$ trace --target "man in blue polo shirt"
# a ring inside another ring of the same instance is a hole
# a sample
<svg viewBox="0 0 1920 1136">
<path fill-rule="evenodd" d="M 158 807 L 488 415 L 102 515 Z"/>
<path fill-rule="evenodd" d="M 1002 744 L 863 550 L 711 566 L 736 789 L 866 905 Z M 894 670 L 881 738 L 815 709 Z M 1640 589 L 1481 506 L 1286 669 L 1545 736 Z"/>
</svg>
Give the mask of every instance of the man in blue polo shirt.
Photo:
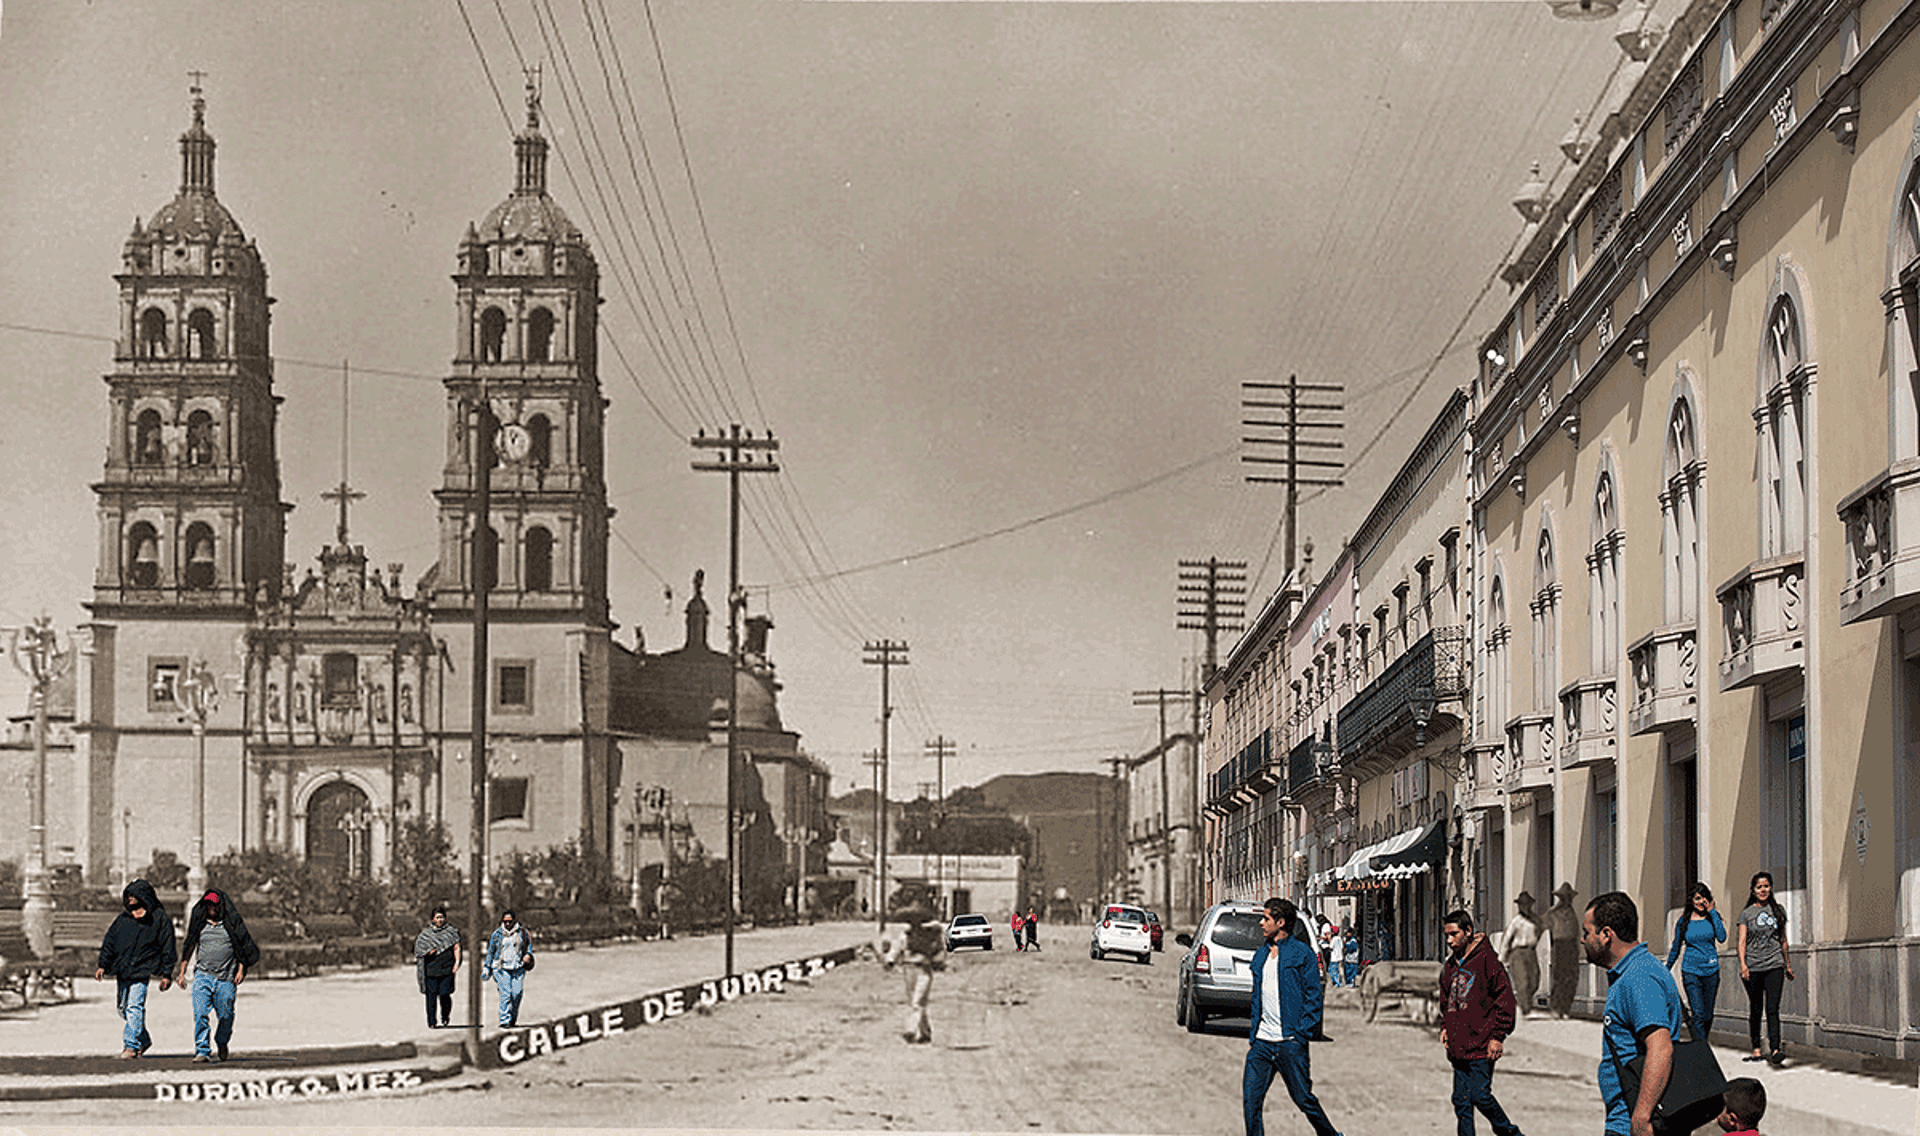
<svg viewBox="0 0 1920 1136">
<path fill-rule="evenodd" d="M 1339 1136 L 1312 1091 L 1308 1043 L 1321 1038 L 1322 992 L 1318 955 L 1311 945 L 1290 933 L 1299 923 L 1296 905 L 1284 898 L 1268 899 L 1261 921 L 1264 940 L 1252 959 L 1250 1047 L 1244 1066 L 1243 1103 L 1247 1136 L 1264 1136 L 1263 1105 L 1273 1077 L 1278 1073 L 1293 1102 L 1319 1136 Z"/>
<path fill-rule="evenodd" d="M 1582 943 L 1590 964 L 1607 969 L 1611 983 L 1604 1007 L 1602 1048 L 1597 1081 L 1607 1108 L 1605 1131 L 1611 1136 L 1653 1136 L 1652 1113 L 1668 1084 L 1672 1068 L 1674 1042 L 1682 1023 L 1681 999 L 1674 980 L 1638 939 L 1638 911 L 1628 895 L 1618 891 L 1600 895 L 1587 906 L 1582 925 Z M 1627 1100 L 1619 1073 L 1637 1056 L 1645 1056 L 1637 1099 Z"/>
</svg>

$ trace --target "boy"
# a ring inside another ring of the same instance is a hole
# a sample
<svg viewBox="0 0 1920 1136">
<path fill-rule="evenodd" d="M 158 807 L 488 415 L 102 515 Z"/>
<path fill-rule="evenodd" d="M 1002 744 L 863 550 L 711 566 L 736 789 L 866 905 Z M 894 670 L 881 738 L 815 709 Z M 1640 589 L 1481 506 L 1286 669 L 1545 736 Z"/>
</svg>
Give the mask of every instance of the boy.
<svg viewBox="0 0 1920 1136">
<path fill-rule="evenodd" d="M 124 1021 L 122 1059 L 138 1058 L 153 1046 L 152 1038 L 145 1027 L 145 1008 L 149 979 L 158 977 L 162 992 L 170 989 L 176 958 L 173 921 L 160 905 L 151 883 L 138 878 L 123 888 L 123 908 L 107 931 L 98 956 L 95 978 L 98 982 L 111 973 L 117 980 L 117 1008 Z"/>
<path fill-rule="evenodd" d="M 1454 910 L 1444 917 L 1443 934 L 1450 951 L 1441 973 L 1439 993 L 1443 1010 L 1441 1039 L 1454 1073 L 1452 1100 L 1456 1113 L 1458 1136 L 1474 1136 L 1476 1109 L 1487 1117 L 1496 1136 L 1519 1136 L 1520 1132 L 1494 1096 L 1491 1085 L 1495 1064 L 1504 1055 L 1504 1042 L 1516 1022 L 1516 997 L 1507 972 L 1484 935 L 1475 933 L 1473 921 L 1465 910 Z"/>
<path fill-rule="evenodd" d="M 1723 1131 L 1741 1136 L 1757 1136 L 1757 1127 L 1766 1110 L 1766 1092 L 1763 1084 L 1755 1078 L 1743 1077 L 1730 1080 L 1723 1091 L 1723 1110 L 1716 1121 Z"/>
</svg>

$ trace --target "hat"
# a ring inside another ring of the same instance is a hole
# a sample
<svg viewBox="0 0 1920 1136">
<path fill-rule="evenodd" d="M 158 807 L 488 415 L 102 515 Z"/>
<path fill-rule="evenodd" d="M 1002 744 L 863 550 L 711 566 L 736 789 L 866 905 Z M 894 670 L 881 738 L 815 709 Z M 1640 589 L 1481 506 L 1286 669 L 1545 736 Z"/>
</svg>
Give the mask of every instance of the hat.
<svg viewBox="0 0 1920 1136">
<path fill-rule="evenodd" d="M 1560 886 L 1553 894 L 1556 897 L 1566 896 L 1569 900 L 1577 893 L 1570 882 L 1563 882 Z"/>
<path fill-rule="evenodd" d="M 1514 903 L 1518 906 L 1529 906 L 1535 903 L 1534 897 L 1527 890 L 1523 890 L 1514 898 Z"/>
</svg>

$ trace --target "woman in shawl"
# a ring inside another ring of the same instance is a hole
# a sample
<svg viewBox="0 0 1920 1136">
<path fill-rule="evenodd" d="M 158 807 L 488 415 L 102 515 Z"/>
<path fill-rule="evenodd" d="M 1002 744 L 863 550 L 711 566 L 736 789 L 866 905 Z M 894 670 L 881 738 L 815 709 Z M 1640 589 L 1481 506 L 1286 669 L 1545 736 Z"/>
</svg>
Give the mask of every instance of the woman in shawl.
<svg viewBox="0 0 1920 1136">
<path fill-rule="evenodd" d="M 424 994 L 429 1028 L 441 1028 L 449 1025 L 457 970 L 460 963 L 460 936 L 457 929 L 447 923 L 447 908 L 442 904 L 434 909 L 430 924 L 417 936 L 414 950 L 420 990 Z"/>
</svg>

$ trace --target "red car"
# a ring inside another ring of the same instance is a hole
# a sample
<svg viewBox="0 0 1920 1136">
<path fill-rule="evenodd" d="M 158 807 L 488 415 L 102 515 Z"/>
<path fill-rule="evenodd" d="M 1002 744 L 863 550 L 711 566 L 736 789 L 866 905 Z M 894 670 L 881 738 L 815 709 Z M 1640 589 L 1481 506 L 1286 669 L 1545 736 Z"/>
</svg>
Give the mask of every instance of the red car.
<svg viewBox="0 0 1920 1136">
<path fill-rule="evenodd" d="M 1153 950 L 1158 951 L 1163 951 L 1163 940 L 1164 930 L 1160 918 L 1156 912 L 1147 911 L 1148 928 Z"/>
</svg>

